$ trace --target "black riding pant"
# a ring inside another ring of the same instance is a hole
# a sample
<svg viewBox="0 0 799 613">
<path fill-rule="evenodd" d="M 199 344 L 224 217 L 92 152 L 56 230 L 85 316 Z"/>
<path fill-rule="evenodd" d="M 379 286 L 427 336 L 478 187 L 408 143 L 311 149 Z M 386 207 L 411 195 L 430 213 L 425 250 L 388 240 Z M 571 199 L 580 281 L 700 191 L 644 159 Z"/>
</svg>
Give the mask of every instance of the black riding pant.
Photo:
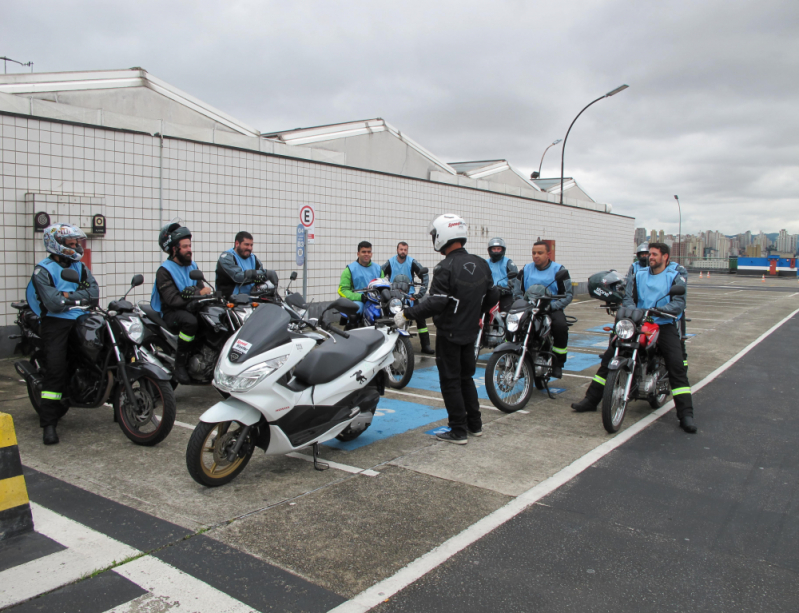
<svg viewBox="0 0 799 613">
<path fill-rule="evenodd" d="M 552 330 L 554 361 L 554 365 L 563 367 L 567 361 L 568 343 L 568 326 L 564 312 L 561 310 L 557 310 L 550 313 L 552 324 Z"/>
<path fill-rule="evenodd" d="M 168 324 L 173 333 L 178 333 L 180 341 L 189 342 L 193 341 L 198 329 L 198 321 L 195 315 L 186 311 L 168 311 L 163 316 L 164 321 Z"/>
<path fill-rule="evenodd" d="M 685 415 L 693 415 L 692 395 L 683 358 L 680 333 L 677 324 L 661 324 L 658 341 L 658 348 L 664 357 L 678 417 Z M 609 346 L 602 358 L 601 364 L 586 393 L 586 398 L 597 404 L 602 400 L 609 364 L 615 353 L 615 348 Z"/>
<path fill-rule="evenodd" d="M 66 319 L 54 317 L 42 316 L 40 327 L 41 337 L 44 342 L 45 366 L 46 366 L 41 395 L 41 402 L 39 412 L 40 424 L 42 428 L 52 425 L 56 425 L 59 419 L 65 415 L 68 409 L 64 396 L 68 381 L 68 363 L 69 358 L 68 347 L 69 335 L 76 323 L 76 319 Z"/>
<path fill-rule="evenodd" d="M 436 361 L 438 369 L 441 391 L 448 415 L 449 425 L 453 435 L 457 437 L 467 437 L 467 428 L 473 431 L 479 431 L 482 427 L 482 423 L 477 392 L 473 378 L 476 370 L 476 359 L 474 353 L 474 343 L 459 345 L 447 340 L 444 336 L 438 336 L 436 344 Z"/>
</svg>

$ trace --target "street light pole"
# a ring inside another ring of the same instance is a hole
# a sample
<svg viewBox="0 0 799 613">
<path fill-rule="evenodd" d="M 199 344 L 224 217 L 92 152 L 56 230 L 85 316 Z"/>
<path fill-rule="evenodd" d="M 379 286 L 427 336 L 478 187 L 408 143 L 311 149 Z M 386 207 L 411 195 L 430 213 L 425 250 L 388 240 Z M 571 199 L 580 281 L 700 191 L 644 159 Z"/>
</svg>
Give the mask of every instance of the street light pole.
<svg viewBox="0 0 799 613">
<path fill-rule="evenodd" d="M 601 100 L 612 96 L 628 88 L 628 85 L 625 84 L 594 100 L 581 110 L 570 125 L 563 142 L 562 151 L 561 170 L 560 193 L 560 204 L 563 204 L 564 165 L 565 148 L 569 133 L 572 127 L 581 114 L 593 104 Z"/>
<path fill-rule="evenodd" d="M 678 195 L 674 195 L 675 200 L 677 201 L 678 207 L 679 218 L 678 235 L 678 252 L 679 250 L 678 259 L 678 264 L 683 264 L 680 262 L 681 258 L 681 208 L 679 199 Z"/>
<path fill-rule="evenodd" d="M 544 157 L 549 148 L 560 143 L 562 139 L 557 139 L 549 145 L 545 150 L 542 156 L 541 161 L 539 167 L 538 176 L 540 177 Z"/>
</svg>

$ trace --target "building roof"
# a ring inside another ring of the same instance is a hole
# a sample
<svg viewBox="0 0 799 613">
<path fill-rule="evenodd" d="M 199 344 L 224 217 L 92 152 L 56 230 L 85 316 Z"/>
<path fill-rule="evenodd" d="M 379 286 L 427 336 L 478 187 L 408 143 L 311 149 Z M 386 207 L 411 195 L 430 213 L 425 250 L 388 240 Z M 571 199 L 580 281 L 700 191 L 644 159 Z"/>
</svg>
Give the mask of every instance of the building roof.
<svg viewBox="0 0 799 613">
<path fill-rule="evenodd" d="M 137 68 L 116 70 L 45 73 L 23 73 L 8 75 L 0 75 L 0 92 L 21 96 L 54 92 L 67 92 L 109 90 L 143 87 L 153 91 L 186 108 L 243 135 L 258 136 L 258 131 L 221 111 L 151 75 L 145 69 Z"/>
<path fill-rule="evenodd" d="M 500 159 L 498 160 L 470 161 L 450 163 L 451 166 L 460 174 L 473 179 L 487 179 L 491 176 L 506 172 L 510 172 L 517 176 L 525 185 L 536 191 L 542 191 L 539 187 L 533 183 L 521 172 L 512 166 L 507 160 Z"/>
<path fill-rule="evenodd" d="M 555 178 L 535 179 L 531 181 L 536 184 L 540 189 L 551 194 L 560 194 L 561 177 L 557 177 Z M 568 177 L 563 177 L 563 185 L 564 195 L 571 189 L 576 187 L 578 189 L 593 202 L 595 202 L 576 181 L 574 178 Z"/>
</svg>

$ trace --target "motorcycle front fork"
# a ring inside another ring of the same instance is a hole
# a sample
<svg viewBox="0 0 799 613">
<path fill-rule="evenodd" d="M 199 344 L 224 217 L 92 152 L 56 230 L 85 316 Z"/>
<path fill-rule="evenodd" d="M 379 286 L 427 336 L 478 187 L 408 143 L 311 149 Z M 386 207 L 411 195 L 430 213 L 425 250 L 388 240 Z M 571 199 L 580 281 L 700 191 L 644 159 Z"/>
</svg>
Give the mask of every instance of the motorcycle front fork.
<svg viewBox="0 0 799 613">
<path fill-rule="evenodd" d="M 635 349 L 632 355 L 630 373 L 626 384 L 624 396 L 624 401 L 627 402 L 629 401 L 629 395 L 635 372 L 635 368 L 637 363 L 637 357 L 638 349 Z M 618 348 L 617 351 L 618 354 Z"/>
</svg>

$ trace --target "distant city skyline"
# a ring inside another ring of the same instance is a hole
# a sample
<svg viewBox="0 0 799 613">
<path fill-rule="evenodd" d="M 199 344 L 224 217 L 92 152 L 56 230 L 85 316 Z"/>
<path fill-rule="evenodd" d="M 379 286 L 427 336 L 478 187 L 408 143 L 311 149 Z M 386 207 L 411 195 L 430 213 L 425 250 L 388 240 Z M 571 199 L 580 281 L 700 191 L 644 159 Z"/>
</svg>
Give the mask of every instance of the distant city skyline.
<svg viewBox="0 0 799 613">
<path fill-rule="evenodd" d="M 696 233 L 684 233 L 680 235 L 655 228 L 648 230 L 644 227 L 636 227 L 633 238 L 634 248 L 645 242 L 661 242 L 669 245 L 673 251 L 689 258 L 726 258 L 734 256 L 762 257 L 770 253 L 794 255 L 799 251 L 799 234 L 793 234 L 784 229 L 771 233 L 746 231 L 731 236 L 718 231 L 707 230 Z"/>
</svg>

